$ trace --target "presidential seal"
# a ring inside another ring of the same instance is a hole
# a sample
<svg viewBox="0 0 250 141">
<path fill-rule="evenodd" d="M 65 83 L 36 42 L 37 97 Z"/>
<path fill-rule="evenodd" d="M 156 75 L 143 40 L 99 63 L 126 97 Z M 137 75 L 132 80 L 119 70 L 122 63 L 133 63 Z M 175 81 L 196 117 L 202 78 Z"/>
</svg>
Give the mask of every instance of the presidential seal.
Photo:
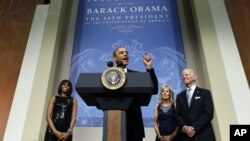
<svg viewBox="0 0 250 141">
<path fill-rule="evenodd" d="M 105 87 L 110 90 L 116 90 L 120 88 L 125 84 L 126 78 L 125 72 L 120 68 L 118 67 L 110 67 L 106 69 L 102 74 L 102 79 L 101 77 L 102 83 L 104 86 Z"/>
</svg>

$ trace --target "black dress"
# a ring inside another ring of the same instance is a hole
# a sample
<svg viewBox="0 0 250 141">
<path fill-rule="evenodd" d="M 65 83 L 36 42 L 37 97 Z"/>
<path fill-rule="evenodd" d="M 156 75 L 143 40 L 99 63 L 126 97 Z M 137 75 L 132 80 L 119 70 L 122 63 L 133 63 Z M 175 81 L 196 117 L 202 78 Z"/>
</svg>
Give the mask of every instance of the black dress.
<svg viewBox="0 0 250 141">
<path fill-rule="evenodd" d="M 53 109 L 52 120 L 55 127 L 58 131 L 63 132 L 67 132 L 70 126 L 72 112 L 73 104 L 73 99 L 72 97 L 68 97 L 56 96 L 55 99 L 55 101 Z M 56 141 L 58 140 L 49 127 L 48 125 L 46 130 L 45 137 L 44 141 Z M 67 141 L 72 141 L 72 135 L 70 135 L 67 139 Z"/>
<path fill-rule="evenodd" d="M 158 121 L 159 131 L 161 135 L 162 136 L 166 136 L 172 134 L 174 132 L 178 125 L 177 126 L 177 121 L 175 115 L 175 108 L 173 104 L 169 107 L 163 107 L 160 103 L 157 108 L 158 110 Z M 157 138 L 159 137 L 156 137 L 156 141 L 161 141 Z"/>
</svg>

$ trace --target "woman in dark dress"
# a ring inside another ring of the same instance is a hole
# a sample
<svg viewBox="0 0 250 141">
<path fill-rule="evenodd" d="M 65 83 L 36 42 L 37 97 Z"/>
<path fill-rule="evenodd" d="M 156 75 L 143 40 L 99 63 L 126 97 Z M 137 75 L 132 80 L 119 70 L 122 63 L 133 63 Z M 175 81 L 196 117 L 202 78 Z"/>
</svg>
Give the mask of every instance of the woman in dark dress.
<svg viewBox="0 0 250 141">
<path fill-rule="evenodd" d="M 75 124 L 76 119 L 77 107 L 77 101 L 71 97 L 72 89 L 72 83 L 68 80 L 62 80 L 60 84 L 58 90 L 58 96 L 52 96 L 49 102 L 48 106 L 46 119 L 47 119 L 48 124 L 46 132 L 44 141 L 72 141 L 72 134 L 73 128 Z"/>
<path fill-rule="evenodd" d="M 173 93 L 172 89 L 168 86 L 164 85 L 163 87 L 162 85 L 161 91 L 159 97 L 159 102 L 160 103 L 156 104 L 154 112 L 154 127 L 156 134 L 156 141 L 176 141 L 177 139 L 176 137 L 178 132 L 178 128 L 177 121 L 175 115 L 175 107 L 173 97 Z"/>
</svg>

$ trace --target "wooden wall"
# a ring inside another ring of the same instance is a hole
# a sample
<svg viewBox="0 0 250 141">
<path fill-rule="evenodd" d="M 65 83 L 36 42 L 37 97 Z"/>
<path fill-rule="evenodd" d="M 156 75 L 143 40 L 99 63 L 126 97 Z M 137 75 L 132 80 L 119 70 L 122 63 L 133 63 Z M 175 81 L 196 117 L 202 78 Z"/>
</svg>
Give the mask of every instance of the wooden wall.
<svg viewBox="0 0 250 141">
<path fill-rule="evenodd" d="M 30 28 L 32 23 L 33 17 L 35 10 L 37 4 L 42 4 L 44 0 L 1 0 L 0 5 L 0 140 L 3 140 L 3 137 L 13 98 L 21 66 L 29 34 Z"/>
<path fill-rule="evenodd" d="M 247 78 L 249 87 L 250 85 L 250 40 L 250 0 L 224 0 L 228 13 L 233 30 L 236 41 L 239 51 L 244 68 Z M 237 76 L 237 72 L 235 72 L 236 74 Z"/>
</svg>

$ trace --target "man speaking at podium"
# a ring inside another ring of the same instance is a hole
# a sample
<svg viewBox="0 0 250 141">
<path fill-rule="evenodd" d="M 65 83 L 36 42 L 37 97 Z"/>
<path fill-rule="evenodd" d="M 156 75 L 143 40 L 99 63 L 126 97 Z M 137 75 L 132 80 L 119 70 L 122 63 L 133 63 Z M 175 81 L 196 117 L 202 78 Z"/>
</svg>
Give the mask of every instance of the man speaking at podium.
<svg viewBox="0 0 250 141">
<path fill-rule="evenodd" d="M 136 104 L 131 104 L 134 106 L 132 106 L 126 111 L 127 113 L 127 141 L 143 141 L 143 139 L 145 136 L 144 127 L 143 123 L 141 107 L 140 106 L 136 106 Z M 113 59 L 117 64 L 117 66 L 122 68 L 123 69 L 125 73 L 134 72 L 136 72 L 127 68 L 129 60 L 129 55 L 127 49 L 123 47 L 119 47 L 115 49 L 113 53 Z M 143 62 L 147 71 L 148 73 L 149 71 L 153 84 L 154 88 L 154 92 L 152 93 L 154 94 L 158 93 L 158 81 L 153 68 L 152 65 L 152 60 L 149 54 L 145 53 L 143 56 Z"/>
</svg>

